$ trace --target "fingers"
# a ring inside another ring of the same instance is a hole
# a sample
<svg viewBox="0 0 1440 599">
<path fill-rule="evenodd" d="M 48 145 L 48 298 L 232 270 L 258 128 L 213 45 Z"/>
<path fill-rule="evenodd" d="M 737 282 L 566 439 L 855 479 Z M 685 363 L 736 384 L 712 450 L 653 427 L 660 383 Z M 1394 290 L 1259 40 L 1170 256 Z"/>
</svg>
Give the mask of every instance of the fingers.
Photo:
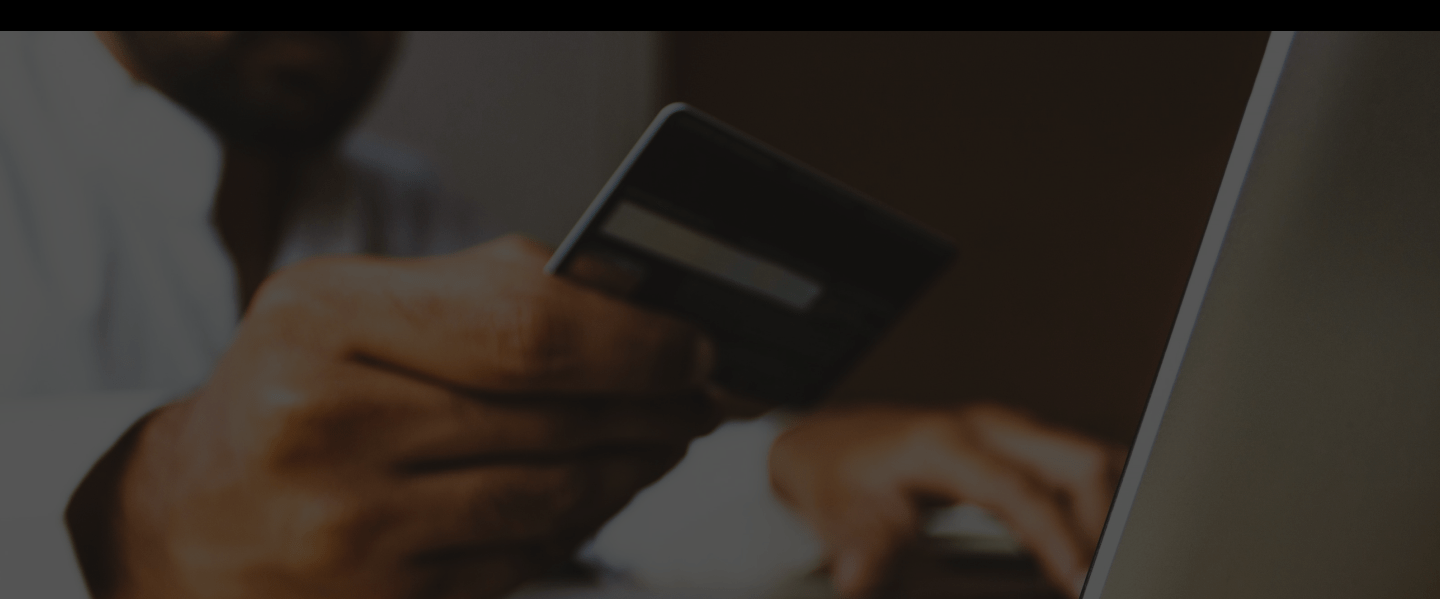
<svg viewBox="0 0 1440 599">
<path fill-rule="evenodd" d="M 430 576 L 424 584 L 403 594 L 397 593 L 396 597 L 421 597 L 439 599 L 472 599 L 476 597 L 505 597 L 526 582 L 542 574 L 545 567 L 556 560 L 543 550 L 529 547 L 506 547 L 502 549 L 448 552 L 427 555 L 418 561 L 429 570 Z"/>
<path fill-rule="evenodd" d="M 1041 563 L 1046 575 L 1058 588 L 1077 592 L 1086 572 L 1110 497 L 1106 478 L 1097 474 L 1096 465 L 1105 463 L 1103 445 L 1039 424 L 1003 407 L 979 406 L 959 410 L 880 407 L 870 406 L 817 413 L 807 417 L 779 438 L 771 454 L 772 483 L 778 494 L 808 518 L 835 551 L 834 572 L 837 584 L 845 581 L 848 589 L 864 589 L 880 578 L 873 568 L 883 568 L 897 546 L 917 532 L 909 518 L 889 527 L 865 524 L 870 513 L 885 513 L 872 507 L 886 502 L 875 499 L 897 497 L 913 510 L 925 501 L 976 503 L 1001 519 Z M 1099 515 L 1086 523 L 1076 517 L 1077 509 Z"/>
<path fill-rule="evenodd" d="M 869 596 L 885 581 L 896 555 L 906 543 L 911 540 L 919 523 L 917 511 L 900 497 L 887 500 L 860 501 L 851 505 L 862 509 L 853 509 L 845 517 L 828 520 L 821 527 L 821 535 L 831 541 L 831 546 L 836 548 L 831 562 L 832 580 L 836 590 L 845 598 L 859 598 Z"/>
<path fill-rule="evenodd" d="M 913 540 L 920 527 L 919 513 L 904 485 L 897 482 L 909 457 L 875 438 L 894 439 L 896 421 L 883 415 L 836 411 L 821 411 L 807 416 L 778 437 L 772 447 L 769 462 L 772 488 L 779 498 L 798 512 L 830 549 L 829 570 L 835 589 L 846 598 L 868 597 L 886 579 L 895 556 L 902 547 Z"/>
<path fill-rule="evenodd" d="M 600 411 L 549 405 L 539 406 L 460 400 L 465 406 L 451 411 L 452 418 L 428 418 L 395 431 L 406 436 L 397 445 L 393 462 L 399 472 L 414 474 L 506 461 L 529 461 L 578 457 L 633 450 L 654 451 L 684 449 L 690 440 L 713 429 L 715 418 L 699 413 L 665 412 L 626 406 Z"/>
<path fill-rule="evenodd" d="M 476 591 L 502 593 L 551 558 L 565 555 L 680 459 L 690 439 L 715 427 L 717 410 L 703 396 L 712 354 L 695 328 L 544 273 L 545 248 L 513 238 L 450 256 L 414 260 L 338 257 L 313 260 L 273 276 L 257 296 L 229 349 L 204 387 L 179 407 L 160 412 L 150 458 L 138 480 L 157 490 L 144 497 L 144 520 L 131 517 L 137 554 L 202 556 L 176 566 L 162 560 L 143 586 L 159 588 L 210 577 L 210 588 L 246 588 L 251 595 L 466 596 Z"/>
<path fill-rule="evenodd" d="M 1123 456 L 1117 449 L 1075 433 L 1045 425 L 1018 412 L 997 406 L 983 404 L 969 407 L 964 412 L 970 432 L 978 442 L 1005 459 L 1014 461 L 1037 478 L 1039 482 L 1061 491 L 1069 501 L 1073 519 L 1092 545 L 1098 541 L 1109 509 Z"/>
<path fill-rule="evenodd" d="M 307 262 L 273 277 L 262 289 L 247 320 L 270 324 L 259 333 L 334 354 L 360 356 L 451 385 L 486 391 L 571 394 L 606 393 L 615 396 L 656 396 L 697 388 L 708 376 L 713 356 L 697 329 L 674 318 L 644 310 L 575 283 L 542 273 L 549 250 L 514 237 L 448 256 L 414 260 L 332 258 Z"/>
<path fill-rule="evenodd" d="M 386 370 L 350 362 L 294 365 L 295 377 L 304 379 L 288 383 L 291 392 L 270 394 L 304 398 L 288 404 L 269 406 L 273 432 L 266 445 L 273 465 L 329 470 L 339 463 L 370 463 L 401 476 L 510 461 L 556 460 L 625 449 L 674 450 L 714 428 L 719 418 L 699 394 L 645 403 L 614 404 L 588 398 L 555 399 L 538 396 L 493 398 L 473 395 Z"/>
<path fill-rule="evenodd" d="M 1084 545 L 1052 492 L 1006 464 L 974 449 L 963 449 L 930 453 L 911 484 L 919 491 L 976 504 L 992 512 L 1008 525 L 1024 545 L 1034 552 L 1048 578 L 1061 589 L 1070 589 L 1086 575 L 1090 557 L 1080 549 Z"/>
<path fill-rule="evenodd" d="M 643 272 L 636 269 L 628 268 L 623 263 L 600 255 L 586 252 L 573 257 L 567 271 L 568 275 L 585 284 L 618 297 L 627 297 L 643 279 Z"/>
<path fill-rule="evenodd" d="M 328 580 L 336 589 L 351 588 L 341 596 L 473 596 L 481 589 L 508 587 L 538 573 L 540 568 L 569 555 L 640 490 L 677 462 L 683 451 L 655 451 L 536 463 L 509 463 L 446 471 L 408 478 L 397 484 L 376 484 L 368 480 L 346 487 L 320 484 L 268 495 L 273 500 L 261 516 L 238 526 L 228 523 L 236 514 L 214 514 L 197 528 L 223 528 L 257 534 L 270 542 L 262 559 L 270 568 L 312 580 Z M 231 542 L 218 547 L 214 554 L 253 552 L 249 544 Z M 298 594 L 251 593 L 255 596 L 302 596 Z M 426 587 L 424 593 L 413 587 L 417 583 Z"/>
</svg>

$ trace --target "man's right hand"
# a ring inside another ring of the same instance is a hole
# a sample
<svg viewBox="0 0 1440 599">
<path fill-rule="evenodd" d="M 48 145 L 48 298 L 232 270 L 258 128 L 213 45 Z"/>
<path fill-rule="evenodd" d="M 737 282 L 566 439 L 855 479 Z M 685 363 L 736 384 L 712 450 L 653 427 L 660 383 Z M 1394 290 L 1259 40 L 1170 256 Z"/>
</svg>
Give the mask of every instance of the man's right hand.
<svg viewBox="0 0 1440 599">
<path fill-rule="evenodd" d="M 521 239 L 508 238 L 450 256 L 410 260 L 340 257 L 313 260 L 277 274 L 262 287 L 210 381 L 190 397 L 156 412 L 140 432 L 119 484 L 115 539 L 119 569 L 117 597 L 154 599 L 228 597 L 492 597 L 501 595 L 568 553 L 681 458 L 690 440 L 713 429 L 718 417 L 700 392 L 709 374 L 710 346 L 694 328 L 542 273 L 549 251 Z"/>
</svg>

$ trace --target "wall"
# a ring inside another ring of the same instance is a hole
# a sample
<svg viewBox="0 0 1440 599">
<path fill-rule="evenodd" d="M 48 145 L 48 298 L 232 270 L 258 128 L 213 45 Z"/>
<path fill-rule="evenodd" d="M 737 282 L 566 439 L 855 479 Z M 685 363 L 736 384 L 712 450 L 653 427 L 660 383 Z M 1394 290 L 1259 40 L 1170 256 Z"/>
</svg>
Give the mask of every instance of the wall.
<svg viewBox="0 0 1440 599">
<path fill-rule="evenodd" d="M 1146 396 L 1263 47 L 1264 33 L 1203 34 L 563 33 L 418 33 L 412 34 L 391 82 L 362 127 L 432 155 L 451 189 L 483 203 L 499 226 L 557 244 L 664 102 L 686 100 L 945 233 L 960 245 L 957 265 L 837 392 L 839 397 L 938 401 L 993 396 L 1030 407 L 1051 418 L 1120 440 L 1128 437 Z"/>
<path fill-rule="evenodd" d="M 847 398 L 883 397 L 930 402 L 992 396 L 1024 405 L 1054 419 L 1127 442 L 1146 399 L 1268 35 L 1264 34 L 680 33 L 668 37 L 666 97 L 689 102 L 949 235 L 959 246 L 958 263 L 836 393 Z"/>
<path fill-rule="evenodd" d="M 387 86 L 359 128 L 401 143 L 432 157 L 450 191 L 482 203 L 500 230 L 523 232 L 553 245 L 558 244 L 619 163 L 657 111 L 658 35 L 648 32 L 411 32 Z"/>
</svg>

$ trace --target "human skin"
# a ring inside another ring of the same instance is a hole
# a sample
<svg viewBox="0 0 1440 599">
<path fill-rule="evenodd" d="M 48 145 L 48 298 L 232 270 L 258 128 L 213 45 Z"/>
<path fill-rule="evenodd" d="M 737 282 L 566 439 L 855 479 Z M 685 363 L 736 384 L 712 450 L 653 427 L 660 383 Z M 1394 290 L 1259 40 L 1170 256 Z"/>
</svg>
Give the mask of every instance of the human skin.
<svg viewBox="0 0 1440 599">
<path fill-rule="evenodd" d="M 216 228 L 235 264 L 244 319 L 233 345 L 203 389 L 141 421 L 96 469 L 72 502 L 69 522 L 93 588 L 100 597 L 497 596 L 560 557 L 678 459 L 689 439 L 715 426 L 715 404 L 728 416 L 757 414 L 767 407 L 705 385 L 709 347 L 691 327 L 540 274 L 548 249 L 513 238 L 443 258 L 406 261 L 351 257 L 316 260 L 269 278 L 268 272 L 286 208 L 305 169 L 324 159 L 379 82 L 399 37 L 387 31 L 343 35 L 134 32 L 100 36 L 125 67 L 202 118 L 223 141 L 226 159 L 214 211 Z M 840 586 L 853 595 L 875 586 L 894 547 L 903 542 L 915 513 L 897 507 L 920 491 L 987 501 L 1005 518 L 1067 510 L 1066 494 L 985 494 L 983 480 L 1012 481 L 1026 477 L 1023 461 L 1000 460 L 992 477 L 957 486 L 916 489 L 910 477 L 885 475 L 910 465 L 970 455 L 995 419 L 960 418 L 954 427 L 921 426 L 925 418 L 888 413 L 888 428 L 852 431 L 864 449 L 835 452 L 830 433 L 849 430 L 851 420 L 827 411 L 807 420 L 776 444 L 777 488 L 838 548 Z M 1066 553 L 1069 519 L 1031 517 L 1030 541 L 1056 581 L 1066 578 L 1085 548 Z M 865 527 L 866 505 L 894 508 L 894 527 Z M 795 464 L 812 464 L 815 474 L 797 477 Z M 831 500 L 814 500 L 820 487 L 835 490 Z M 870 474 L 856 478 L 857 464 L 870 466 Z"/>
<path fill-rule="evenodd" d="M 720 418 L 703 393 L 712 358 L 707 341 L 689 325 L 543 274 L 547 249 L 513 236 L 446 257 L 407 260 L 348 257 L 312 259 L 267 280 L 210 380 L 198 392 L 153 414 L 139 431 L 115 493 L 111 588 L 101 596 L 126 598 L 317 597 L 498 597 L 572 552 L 642 489 L 678 462 L 691 439 L 712 430 Z"/>
<path fill-rule="evenodd" d="M 378 83 L 399 36 L 390 32 L 325 33 L 125 32 L 99 35 L 125 68 L 201 118 L 220 137 L 226 158 L 214 210 L 215 225 L 236 267 L 243 316 L 233 342 L 203 387 L 141 420 L 93 470 L 72 499 L 66 516 L 92 592 L 99 597 L 484 597 L 500 595 L 561 558 L 680 458 L 691 439 L 712 429 L 720 417 L 704 392 L 713 352 L 694 327 L 542 273 L 550 250 L 518 237 L 506 238 L 449 256 L 404 260 L 354 256 L 313 259 L 272 275 L 268 271 L 285 210 L 307 168 L 332 156 L 338 139 Z"/>
<path fill-rule="evenodd" d="M 881 585 L 896 554 L 920 534 L 924 506 L 962 502 L 974 503 L 998 516 L 1038 559 L 1047 578 L 1060 590 L 1077 597 L 1104 523 L 1125 456 L 1123 449 L 1042 422 L 1021 412 L 990 401 L 949 408 L 861 405 L 822 410 L 803 418 L 776 440 L 770 454 L 771 480 L 778 495 L 807 520 L 830 548 L 832 579 L 845 597 L 864 597 Z"/>
</svg>

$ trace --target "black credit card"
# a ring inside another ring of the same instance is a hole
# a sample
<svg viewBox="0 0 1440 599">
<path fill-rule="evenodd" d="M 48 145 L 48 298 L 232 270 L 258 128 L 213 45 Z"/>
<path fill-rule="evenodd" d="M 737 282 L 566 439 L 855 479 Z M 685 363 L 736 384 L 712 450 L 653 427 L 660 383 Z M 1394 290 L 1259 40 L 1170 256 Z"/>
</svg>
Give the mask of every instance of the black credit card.
<svg viewBox="0 0 1440 599">
<path fill-rule="evenodd" d="M 700 326 L 717 344 L 715 382 L 731 392 L 790 407 L 804 407 L 820 400 L 946 267 L 954 256 L 953 244 L 879 204 L 685 104 L 671 104 L 660 113 L 546 266 L 547 271 L 605 289 L 640 305 L 676 315 Z"/>
</svg>

